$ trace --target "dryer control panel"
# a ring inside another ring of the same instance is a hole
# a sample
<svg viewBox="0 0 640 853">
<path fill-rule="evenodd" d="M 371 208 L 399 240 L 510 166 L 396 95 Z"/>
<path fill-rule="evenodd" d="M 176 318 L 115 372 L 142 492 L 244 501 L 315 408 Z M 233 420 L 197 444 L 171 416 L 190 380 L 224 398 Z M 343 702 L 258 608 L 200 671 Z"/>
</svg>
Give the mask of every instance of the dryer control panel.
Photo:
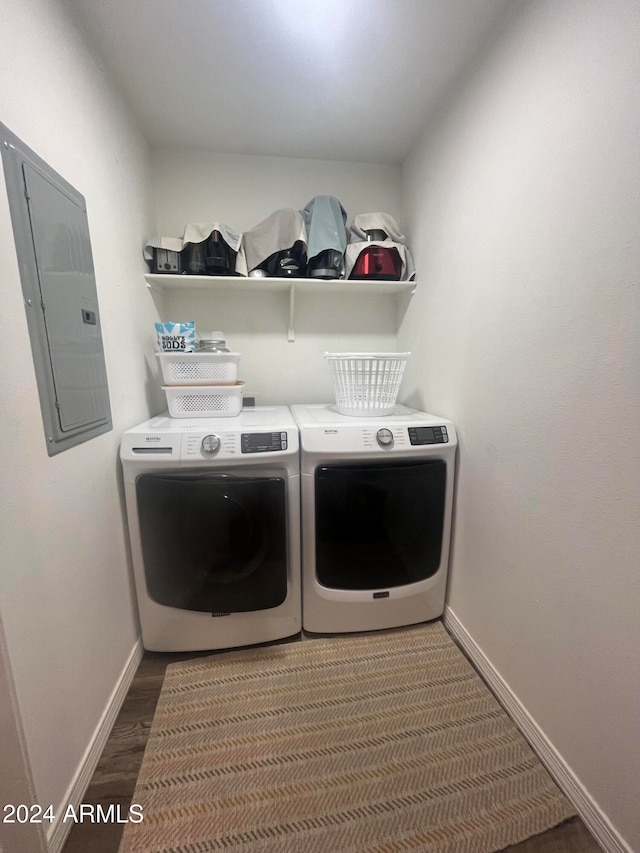
<svg viewBox="0 0 640 853">
<path fill-rule="evenodd" d="M 411 445 L 425 445 L 441 443 L 448 443 L 447 427 L 443 425 L 439 426 L 417 426 L 408 428 L 409 438 Z"/>
</svg>

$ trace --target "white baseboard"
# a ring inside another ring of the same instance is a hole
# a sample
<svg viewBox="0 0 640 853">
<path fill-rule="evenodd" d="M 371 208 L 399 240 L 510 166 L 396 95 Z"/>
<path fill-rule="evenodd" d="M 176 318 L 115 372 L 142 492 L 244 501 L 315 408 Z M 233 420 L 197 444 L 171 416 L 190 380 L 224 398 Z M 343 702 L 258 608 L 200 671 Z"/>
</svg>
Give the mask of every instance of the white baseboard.
<svg viewBox="0 0 640 853">
<path fill-rule="evenodd" d="M 574 806 L 585 824 L 606 853 L 633 853 L 632 849 L 623 839 L 567 763 L 474 640 L 447 604 L 443 617 L 445 626 L 471 660 L 498 700 L 516 724 L 554 780 Z"/>
<path fill-rule="evenodd" d="M 68 833 L 73 825 L 71 821 L 63 822 L 62 818 L 68 805 L 73 805 L 76 810 L 81 802 L 106 743 L 116 718 L 122 705 L 143 655 L 142 642 L 140 638 L 133 648 L 86 750 L 65 796 L 56 813 L 56 819 L 47 834 L 48 853 L 60 853 L 64 845 Z"/>
</svg>

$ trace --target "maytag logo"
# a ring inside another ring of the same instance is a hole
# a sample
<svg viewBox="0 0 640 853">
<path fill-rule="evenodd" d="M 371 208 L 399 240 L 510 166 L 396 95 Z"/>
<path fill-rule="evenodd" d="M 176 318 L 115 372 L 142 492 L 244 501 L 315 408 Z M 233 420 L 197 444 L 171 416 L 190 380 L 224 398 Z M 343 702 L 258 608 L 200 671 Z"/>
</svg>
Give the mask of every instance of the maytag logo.
<svg viewBox="0 0 640 853">
<path fill-rule="evenodd" d="M 158 436 L 146 436 L 145 439 L 146 442 L 158 442 L 162 439 Z"/>
<path fill-rule="evenodd" d="M 336 429 L 329 429 L 325 428 L 324 430 L 324 434 L 328 435 L 329 434 L 338 434 L 338 430 Z"/>
</svg>

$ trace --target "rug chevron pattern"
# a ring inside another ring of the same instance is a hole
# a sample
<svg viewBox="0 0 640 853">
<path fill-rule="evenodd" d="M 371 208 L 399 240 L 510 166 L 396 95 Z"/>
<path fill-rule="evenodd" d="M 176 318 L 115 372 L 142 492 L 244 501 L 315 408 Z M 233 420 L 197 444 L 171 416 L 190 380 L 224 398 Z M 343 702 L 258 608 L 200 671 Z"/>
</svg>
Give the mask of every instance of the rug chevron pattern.
<svg viewBox="0 0 640 853">
<path fill-rule="evenodd" d="M 133 800 L 144 807 L 144 821 L 126 825 L 119 853 L 207 853 L 211 851 L 302 853 L 432 851 L 436 853 L 490 853 L 549 829 L 575 813 L 515 727 L 441 625 L 433 624 L 370 635 L 316 639 L 226 653 L 168 666 Z"/>
</svg>

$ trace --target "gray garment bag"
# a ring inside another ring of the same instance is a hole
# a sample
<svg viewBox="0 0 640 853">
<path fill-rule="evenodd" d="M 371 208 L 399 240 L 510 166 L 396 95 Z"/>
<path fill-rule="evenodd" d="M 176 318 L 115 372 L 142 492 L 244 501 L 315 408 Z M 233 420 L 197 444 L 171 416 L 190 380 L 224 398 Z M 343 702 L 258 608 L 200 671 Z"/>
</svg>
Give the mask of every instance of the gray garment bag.
<svg viewBox="0 0 640 853">
<path fill-rule="evenodd" d="M 308 277 L 335 278 L 339 277 L 343 269 L 343 258 L 347 243 L 347 234 L 346 227 L 347 213 L 338 199 L 327 195 L 321 195 L 313 198 L 301 212 L 307 232 Z"/>
</svg>

